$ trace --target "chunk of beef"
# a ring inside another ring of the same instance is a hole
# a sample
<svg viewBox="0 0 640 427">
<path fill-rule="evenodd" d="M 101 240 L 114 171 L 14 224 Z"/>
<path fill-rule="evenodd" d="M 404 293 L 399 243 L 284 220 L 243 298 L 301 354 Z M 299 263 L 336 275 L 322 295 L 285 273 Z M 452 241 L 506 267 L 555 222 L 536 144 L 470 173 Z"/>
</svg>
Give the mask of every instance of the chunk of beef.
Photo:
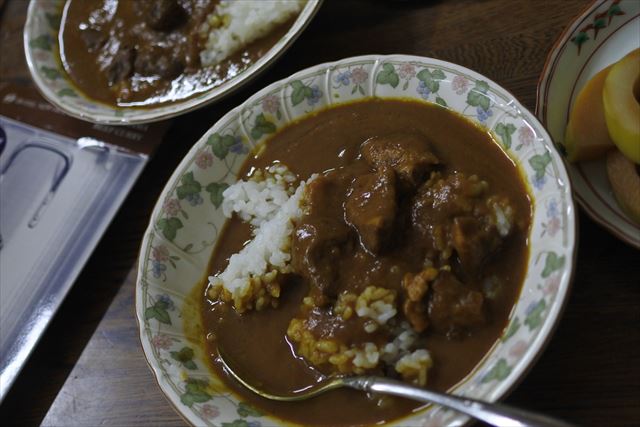
<svg viewBox="0 0 640 427">
<path fill-rule="evenodd" d="M 484 204 L 482 197 L 488 187 L 487 183 L 478 179 L 475 175 L 468 178 L 462 173 L 456 173 L 443 177 L 438 173 L 434 173 L 427 182 L 420 187 L 413 200 L 411 211 L 412 223 L 417 230 L 422 233 L 428 233 L 434 223 L 445 223 L 451 218 L 462 215 L 474 215 L 477 206 Z"/>
<path fill-rule="evenodd" d="M 316 305 L 322 305 L 337 296 L 340 260 L 351 251 L 354 245 L 354 232 L 345 221 L 342 208 L 342 204 L 347 191 L 348 184 L 352 178 L 338 170 L 319 175 L 306 187 L 306 198 L 310 211 L 301 220 L 295 231 L 292 244 L 292 264 L 294 271 L 307 278 L 311 285 L 311 295 L 315 300 Z"/>
<path fill-rule="evenodd" d="M 361 243 L 365 249 L 374 254 L 380 253 L 391 239 L 395 217 L 397 211 L 395 174 L 390 168 L 382 167 L 375 173 L 359 176 L 355 178 L 349 191 L 345 204 L 345 218 L 358 232 Z"/>
<path fill-rule="evenodd" d="M 411 211 L 411 220 L 413 228 L 423 240 L 429 254 L 439 254 L 441 260 L 447 260 L 454 254 L 458 256 L 459 265 L 464 272 L 464 276 L 477 274 L 487 258 L 496 252 L 509 232 L 509 226 L 513 213 L 508 201 L 494 197 L 487 197 L 488 184 L 474 175 L 467 177 L 461 173 L 455 173 L 443 178 L 439 173 L 434 173 L 430 180 L 420 187 L 412 202 Z"/>
<path fill-rule="evenodd" d="M 500 246 L 502 241 L 497 229 L 491 222 L 483 221 L 477 218 L 469 216 L 463 216 L 454 218 L 451 230 L 451 243 L 457 254 L 460 265 L 464 272 L 474 275 L 480 270 L 486 259 L 490 258 Z"/>
<path fill-rule="evenodd" d="M 428 251 L 433 254 L 440 253 L 441 258 L 448 259 L 451 253 L 450 245 L 448 240 L 449 228 L 452 220 L 455 216 L 473 214 L 473 200 L 467 196 L 465 189 L 468 185 L 465 176 L 457 173 L 444 178 L 438 173 L 434 173 L 429 180 L 419 188 L 411 203 L 410 212 L 412 227 L 415 232 L 419 235 Z"/>
<path fill-rule="evenodd" d="M 181 52 L 177 49 L 168 48 L 164 49 L 156 46 L 144 45 L 140 47 L 137 53 L 134 65 L 135 71 L 140 74 L 146 76 L 158 76 L 166 79 L 170 79 L 176 77 L 181 74 L 185 67 L 185 59 L 181 56 Z"/>
<path fill-rule="evenodd" d="M 118 50 L 116 54 L 110 57 L 105 69 L 106 74 L 109 85 L 112 86 L 117 84 L 125 80 L 130 77 L 133 71 L 133 65 L 135 58 L 135 50 L 131 47 L 123 46 Z"/>
<path fill-rule="evenodd" d="M 412 188 L 422 183 L 433 166 L 439 163 L 437 157 L 430 151 L 429 144 L 423 136 L 409 133 L 397 133 L 384 136 L 370 138 L 362 144 L 361 151 L 365 160 L 374 168 L 389 167 L 396 172 L 404 187 Z"/>
<path fill-rule="evenodd" d="M 185 10 L 182 7 L 177 0 L 153 0 L 148 2 L 145 18 L 148 25 L 153 29 L 160 31 L 168 31 L 180 25 L 185 20 L 186 16 Z"/>
<path fill-rule="evenodd" d="M 431 286 L 432 290 L 428 305 L 428 311 L 430 326 L 434 331 L 450 336 L 454 336 L 466 330 L 482 325 L 485 321 L 483 294 L 460 282 L 452 273 L 442 270 Z"/>
<path fill-rule="evenodd" d="M 491 224 L 502 238 L 507 237 L 516 228 L 524 229 L 526 226 L 521 221 L 517 221 L 514 208 L 508 198 L 497 196 L 492 196 L 487 199 L 487 204 L 490 214 L 490 220 Z"/>
<path fill-rule="evenodd" d="M 292 264 L 294 270 L 309 280 L 312 286 L 311 293 L 316 300 L 316 304 L 321 305 L 326 302 L 326 298 L 337 298 L 339 267 L 340 261 L 344 254 L 349 252 L 349 247 L 351 240 L 351 231 L 345 223 L 321 217 L 308 222 L 303 222 L 295 231 L 292 246 Z"/>
<path fill-rule="evenodd" d="M 307 194 L 306 198 L 314 216 L 322 216 L 343 219 L 343 203 L 353 179 L 353 175 L 340 169 L 325 172 L 325 173 L 318 176 L 308 184 L 306 190 Z"/>
<path fill-rule="evenodd" d="M 407 320 L 416 332 L 422 332 L 427 329 L 429 323 L 427 305 L 427 293 L 429 289 L 429 283 L 437 277 L 438 272 L 435 268 L 429 267 L 416 274 L 408 273 L 403 277 L 402 284 L 402 289 L 404 293 L 403 312 Z"/>
</svg>

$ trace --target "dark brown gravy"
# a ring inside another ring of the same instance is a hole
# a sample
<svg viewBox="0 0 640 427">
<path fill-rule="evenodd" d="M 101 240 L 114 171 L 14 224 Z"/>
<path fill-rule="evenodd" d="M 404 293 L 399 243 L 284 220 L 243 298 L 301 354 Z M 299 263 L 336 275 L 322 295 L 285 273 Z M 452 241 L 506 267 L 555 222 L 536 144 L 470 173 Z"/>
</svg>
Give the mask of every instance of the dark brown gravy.
<svg viewBox="0 0 640 427">
<path fill-rule="evenodd" d="M 427 347 L 434 360 L 434 366 L 429 372 L 428 388 L 445 392 L 469 374 L 502 334 L 524 278 L 528 256 L 527 240 L 531 211 L 529 196 L 518 169 L 487 132 L 454 113 L 434 105 L 407 101 L 374 99 L 329 109 L 290 125 L 273 136 L 260 156 L 248 158 L 238 178 L 245 178 L 252 169 L 266 167 L 276 160 L 284 163 L 303 180 L 315 173 L 337 168 L 353 161 L 362 142 L 372 137 L 402 131 L 417 132 L 429 137 L 432 149 L 444 166 L 444 172 L 460 171 L 468 175 L 476 174 L 486 181 L 493 191 L 506 195 L 517 208 L 524 226 L 507 240 L 497 256 L 487 264 L 487 270 L 504 280 L 503 293 L 489 305 L 488 323 L 458 340 L 427 332 Z M 212 304 L 203 297 L 202 322 L 206 333 L 212 333 L 234 363 L 252 383 L 270 390 L 296 390 L 317 381 L 317 372 L 292 354 L 292 345 L 285 336 L 289 322 L 297 313 L 302 299 L 306 295 L 310 286 L 300 279 L 293 279 L 283 290 L 278 308 L 238 315 L 231 307 L 221 303 Z M 308 401 L 296 403 L 280 403 L 259 398 L 242 388 L 225 374 L 217 360 L 216 342 L 208 342 L 207 349 L 213 369 L 241 398 L 270 414 L 305 425 L 369 425 L 402 417 L 420 408 L 420 404 L 397 398 L 369 399 L 363 393 L 349 390 L 338 390 Z M 240 250 L 250 236 L 249 227 L 234 217 L 227 224 L 221 233 L 208 270 L 214 274 L 223 270 L 232 254 Z M 388 276 L 389 281 L 398 279 Z"/>
<path fill-rule="evenodd" d="M 198 27 L 220 0 L 176 0 L 184 9 L 184 20 L 169 31 L 151 28 L 144 18 L 148 13 L 146 8 L 158 4 L 163 0 L 69 0 L 65 5 L 59 34 L 61 62 L 74 84 L 89 97 L 106 104 L 121 107 L 146 107 L 181 101 L 205 92 L 226 82 L 245 70 L 269 51 L 286 33 L 294 22 L 294 18 L 277 27 L 266 36 L 252 43 L 215 66 L 205 67 L 200 66 L 199 53 L 202 42 L 198 36 Z M 110 65 L 124 59 L 129 65 L 119 66 Z M 121 58 L 126 50 L 128 58 Z"/>
</svg>

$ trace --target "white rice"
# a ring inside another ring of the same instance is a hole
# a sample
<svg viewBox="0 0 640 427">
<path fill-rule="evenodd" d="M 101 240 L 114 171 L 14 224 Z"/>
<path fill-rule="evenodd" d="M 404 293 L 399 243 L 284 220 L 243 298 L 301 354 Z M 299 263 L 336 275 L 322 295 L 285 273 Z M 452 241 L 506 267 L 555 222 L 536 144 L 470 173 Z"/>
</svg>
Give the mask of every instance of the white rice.
<svg viewBox="0 0 640 427">
<path fill-rule="evenodd" d="M 395 337 L 393 341 L 386 344 L 382 349 L 382 355 L 381 357 L 384 362 L 390 365 L 394 364 L 402 357 L 410 353 L 411 348 L 415 346 L 418 336 L 411 326 L 407 322 L 403 322 L 396 329 L 394 332 Z"/>
<path fill-rule="evenodd" d="M 299 13 L 303 6 L 303 2 L 299 0 L 223 0 L 207 18 L 200 28 L 200 34 L 207 38 L 205 47 L 200 53 L 201 63 L 206 66 L 213 65 L 223 60 L 250 43 L 266 35 L 274 28 Z"/>
<path fill-rule="evenodd" d="M 487 204 L 493 214 L 492 219 L 497 229 L 500 236 L 504 238 L 510 233 L 514 219 L 514 212 L 512 207 L 507 199 L 495 196 L 488 198 Z"/>
<path fill-rule="evenodd" d="M 370 304 L 366 306 L 357 307 L 356 311 L 359 317 L 364 317 L 372 319 L 379 325 L 383 325 L 390 319 L 396 315 L 397 311 L 394 305 L 380 301 L 375 301 Z"/>
<path fill-rule="evenodd" d="M 401 331 L 393 341 L 379 348 L 374 343 L 368 342 L 361 346 L 354 345 L 343 354 L 352 359 L 352 363 L 355 368 L 353 372 L 361 374 L 366 370 L 375 369 L 381 361 L 392 367 L 405 379 L 421 386 L 425 385 L 427 381 L 428 370 L 432 367 L 433 361 L 428 350 L 422 348 L 411 350 L 415 345 L 417 340 L 417 333 L 404 321 L 397 330 Z"/>
<path fill-rule="evenodd" d="M 295 182 L 297 178 L 283 164 L 271 165 L 266 171 L 257 170 L 250 180 L 237 182 L 226 189 L 223 193 L 223 202 L 222 206 L 223 214 L 229 218 L 235 211 L 242 220 L 251 224 L 254 228 L 254 234 L 263 222 L 271 220 L 296 190 Z"/>
<path fill-rule="evenodd" d="M 252 279 L 259 279 L 274 271 L 285 273 L 289 271 L 291 238 L 294 228 L 294 221 L 302 215 L 301 203 L 306 185 L 313 177 L 306 182 L 301 182 L 289 197 L 289 188 L 295 178 L 284 165 L 269 167 L 265 172 L 257 174 L 252 180 L 236 182 L 224 191 L 223 213 L 229 218 L 236 211 L 240 216 L 256 226 L 253 231 L 254 237 L 241 251 L 231 256 L 227 268 L 218 275 L 209 277 L 209 283 L 214 287 L 222 286 L 230 293 L 235 301 L 242 301 L 251 290 Z"/>
<path fill-rule="evenodd" d="M 378 365 L 379 361 L 379 352 L 377 346 L 373 343 L 367 342 L 362 349 L 355 348 L 349 351 L 355 352 L 355 356 L 353 359 L 353 366 L 364 369 L 373 369 Z"/>
<path fill-rule="evenodd" d="M 433 363 L 430 353 L 425 349 L 418 349 L 411 353 L 404 356 L 398 360 L 395 365 L 395 370 L 402 375 L 403 379 L 410 380 L 418 385 L 423 386 L 427 383 L 427 372 Z"/>
</svg>

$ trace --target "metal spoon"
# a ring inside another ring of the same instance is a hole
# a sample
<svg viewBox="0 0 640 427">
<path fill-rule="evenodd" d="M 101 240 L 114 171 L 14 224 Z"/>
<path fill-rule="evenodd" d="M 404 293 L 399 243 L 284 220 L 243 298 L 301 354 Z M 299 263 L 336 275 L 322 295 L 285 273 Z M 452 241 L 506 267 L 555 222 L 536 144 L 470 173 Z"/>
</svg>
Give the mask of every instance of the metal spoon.
<svg viewBox="0 0 640 427">
<path fill-rule="evenodd" d="M 544 426 L 553 427 L 570 427 L 571 424 L 542 415 L 503 405 L 431 391 L 409 385 L 399 381 L 380 377 L 368 376 L 329 376 L 322 382 L 287 395 L 276 395 L 255 387 L 244 379 L 229 365 L 220 348 L 218 348 L 219 359 L 228 373 L 246 388 L 264 398 L 277 401 L 292 402 L 306 400 L 337 388 L 348 387 L 367 392 L 389 394 L 428 403 L 434 403 L 465 414 L 469 416 L 495 426 L 514 427 Z"/>
</svg>

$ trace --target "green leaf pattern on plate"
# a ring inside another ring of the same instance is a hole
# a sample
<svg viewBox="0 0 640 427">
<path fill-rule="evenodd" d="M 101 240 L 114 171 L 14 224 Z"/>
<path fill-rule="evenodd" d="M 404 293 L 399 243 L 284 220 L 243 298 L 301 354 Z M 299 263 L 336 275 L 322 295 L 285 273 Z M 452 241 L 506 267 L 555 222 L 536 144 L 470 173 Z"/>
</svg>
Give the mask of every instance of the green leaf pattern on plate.
<svg viewBox="0 0 640 427">
<path fill-rule="evenodd" d="M 192 407 L 194 403 L 202 403 L 211 400 L 212 396 L 207 390 L 208 385 L 208 381 L 200 379 L 188 378 L 185 384 L 185 391 L 180 397 L 181 402 L 188 407 Z"/>
<path fill-rule="evenodd" d="M 162 323 L 169 325 L 172 325 L 170 314 L 169 316 L 168 309 L 169 307 L 165 300 L 158 298 L 153 305 L 145 310 L 145 320 L 155 319 Z"/>
<path fill-rule="evenodd" d="M 435 101 L 438 105 L 440 105 L 444 107 L 447 107 L 448 105 L 444 99 L 439 96 L 436 96 Z"/>
<path fill-rule="evenodd" d="M 52 38 L 48 34 L 44 34 L 32 39 L 31 39 L 29 43 L 30 47 L 40 49 L 46 51 L 51 51 L 52 47 Z"/>
<path fill-rule="evenodd" d="M 400 79 L 393 65 L 394 64 L 386 63 L 382 65 L 382 70 L 377 74 L 376 82 L 383 85 L 387 84 L 394 88 L 398 86 Z"/>
<path fill-rule="evenodd" d="M 546 254 L 545 263 L 544 268 L 541 274 L 541 278 L 547 278 L 553 273 L 563 268 L 565 264 L 565 256 L 558 256 L 555 252 L 551 251 Z"/>
<path fill-rule="evenodd" d="M 487 82 L 479 80 L 480 81 L 476 81 L 475 86 L 468 92 L 467 99 L 467 104 L 474 107 L 478 107 L 482 108 L 485 112 L 489 111 L 491 102 L 490 98 L 487 95 L 489 88 L 489 86 Z"/>
<path fill-rule="evenodd" d="M 510 323 L 508 328 L 504 334 L 502 338 L 502 341 L 506 341 L 510 338 L 515 335 L 520 328 L 521 324 L 518 316 L 515 316 L 513 320 Z"/>
<path fill-rule="evenodd" d="M 248 421 L 243 419 L 237 419 L 231 422 L 224 422 L 220 425 L 223 427 L 250 427 L 250 425 Z"/>
<path fill-rule="evenodd" d="M 301 81 L 297 80 L 292 82 L 291 86 L 293 90 L 291 97 L 291 101 L 293 106 L 297 105 L 304 101 L 304 99 L 311 96 L 311 88 L 305 85 Z"/>
<path fill-rule="evenodd" d="M 40 70 L 45 77 L 51 80 L 55 80 L 61 77 L 61 75 L 58 69 L 45 66 L 41 66 Z"/>
<path fill-rule="evenodd" d="M 500 381 L 504 380 L 511 372 L 512 368 L 508 364 L 506 359 L 501 358 L 485 375 L 480 382 L 484 383 L 495 380 Z"/>
<path fill-rule="evenodd" d="M 547 166 L 551 163 L 551 156 L 548 151 L 543 154 L 538 154 L 533 156 L 529 159 L 529 163 L 535 174 L 536 179 L 541 179 L 545 176 Z"/>
<path fill-rule="evenodd" d="M 251 131 L 251 136 L 254 140 L 258 140 L 264 135 L 273 133 L 277 130 L 275 124 L 267 120 L 264 114 L 260 112 L 256 117 L 254 125 Z"/>
<path fill-rule="evenodd" d="M 505 149 L 511 148 L 512 142 L 511 137 L 516 130 L 516 127 L 511 123 L 506 124 L 502 123 L 498 123 L 495 129 L 495 133 L 501 138 L 502 144 Z"/>
<path fill-rule="evenodd" d="M 213 133 L 208 139 L 206 144 L 210 147 L 212 151 L 215 156 L 222 160 L 226 157 L 229 152 L 229 148 L 235 144 L 235 138 L 231 135 L 226 135 L 222 136 L 217 133 Z"/>
<path fill-rule="evenodd" d="M 46 12 L 45 15 L 47 21 L 52 30 L 56 32 L 59 30 L 60 25 L 62 17 L 62 15 L 58 13 L 50 13 Z"/>
<path fill-rule="evenodd" d="M 182 200 L 192 195 L 199 194 L 202 188 L 201 184 L 196 180 L 195 181 L 193 172 L 187 172 L 181 179 L 181 185 L 176 188 L 176 194 L 179 200 Z"/>
<path fill-rule="evenodd" d="M 172 241 L 176 238 L 177 232 L 180 229 L 184 226 L 182 222 L 179 218 L 175 217 L 168 218 L 162 218 L 158 220 L 157 225 L 160 230 L 161 230 L 163 235 L 167 240 Z"/>
<path fill-rule="evenodd" d="M 589 31 L 593 31 L 593 41 L 597 38 L 599 31 L 607 27 L 615 16 L 625 15 L 625 13 L 620 6 L 618 1 L 612 1 L 607 10 L 603 12 L 594 15 L 591 23 L 585 23 L 570 40 L 572 42 L 578 47 L 578 55 L 580 55 L 583 44 L 592 39 L 588 36 Z"/>
<path fill-rule="evenodd" d="M 295 107 L 302 103 L 306 99 L 308 106 L 312 107 L 317 104 L 322 96 L 323 92 L 317 84 L 306 84 L 301 80 L 295 80 L 290 83 L 291 91 L 291 105 Z"/>
<path fill-rule="evenodd" d="M 543 314 L 547 306 L 546 300 L 543 298 L 536 303 L 532 303 L 527 310 L 527 316 L 524 322 L 524 324 L 528 326 L 530 330 L 536 329 L 542 324 L 543 318 Z"/>
<path fill-rule="evenodd" d="M 416 76 L 420 83 L 418 84 L 417 91 L 423 99 L 428 100 L 430 99 L 431 95 L 434 95 L 436 104 L 444 107 L 448 107 L 447 103 L 439 94 L 441 82 L 446 79 L 446 76 L 442 70 L 438 69 L 434 69 L 430 70 L 426 68 L 418 72 Z M 407 86 L 407 82 L 403 87 Z"/>
<path fill-rule="evenodd" d="M 219 183 L 215 182 L 207 185 L 206 190 L 210 195 L 210 200 L 213 205 L 218 209 L 222 203 L 223 199 L 223 192 L 227 189 L 229 185 L 225 183 Z"/>
<path fill-rule="evenodd" d="M 70 88 L 66 87 L 61 89 L 57 92 L 58 96 L 63 97 L 65 96 L 76 97 L 78 96 L 75 90 L 74 90 Z"/>
<path fill-rule="evenodd" d="M 261 412 L 252 406 L 244 402 L 240 402 L 239 407 L 238 405 L 237 411 L 238 415 L 244 418 L 248 417 L 249 416 L 255 417 L 259 417 L 263 415 Z"/>
<path fill-rule="evenodd" d="M 186 369 L 193 370 L 197 369 L 197 364 L 193 361 L 194 355 L 194 350 L 188 346 L 184 346 L 180 351 L 174 351 L 170 352 L 171 357 L 175 360 L 182 364 Z"/>
<path fill-rule="evenodd" d="M 445 79 L 445 75 L 442 71 L 437 69 L 430 71 L 427 69 L 422 69 L 417 75 L 418 79 L 424 83 L 431 93 L 435 93 L 439 91 L 440 85 L 439 81 Z"/>
</svg>

